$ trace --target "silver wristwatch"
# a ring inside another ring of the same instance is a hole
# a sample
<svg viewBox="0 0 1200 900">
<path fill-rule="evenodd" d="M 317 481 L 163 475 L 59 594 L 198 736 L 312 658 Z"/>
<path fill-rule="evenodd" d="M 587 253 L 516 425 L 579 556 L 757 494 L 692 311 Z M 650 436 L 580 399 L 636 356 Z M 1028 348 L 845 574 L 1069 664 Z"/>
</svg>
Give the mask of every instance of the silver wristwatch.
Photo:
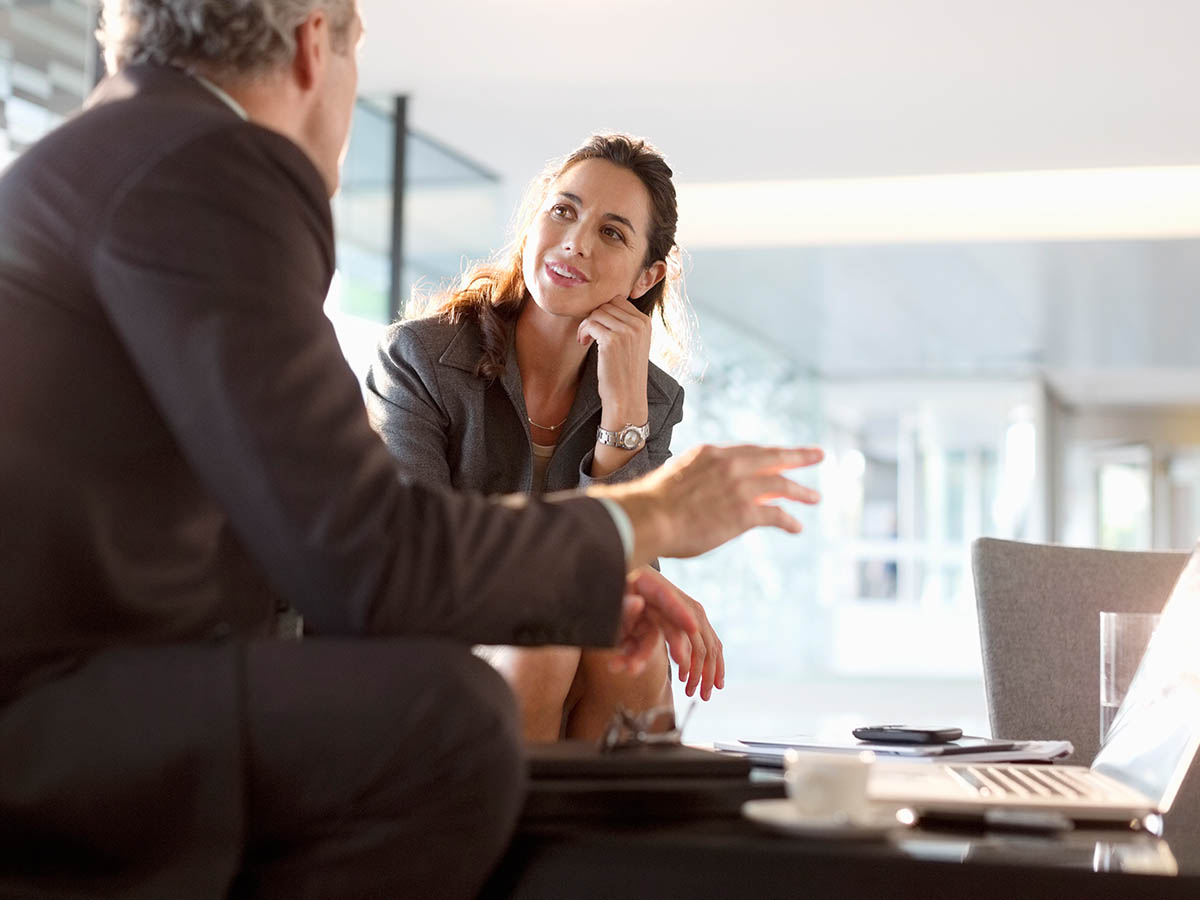
<svg viewBox="0 0 1200 900">
<path fill-rule="evenodd" d="M 607 430 L 598 426 L 596 438 L 599 443 L 629 451 L 639 450 L 645 444 L 649 436 L 649 422 L 641 426 L 628 424 L 618 431 Z"/>
</svg>

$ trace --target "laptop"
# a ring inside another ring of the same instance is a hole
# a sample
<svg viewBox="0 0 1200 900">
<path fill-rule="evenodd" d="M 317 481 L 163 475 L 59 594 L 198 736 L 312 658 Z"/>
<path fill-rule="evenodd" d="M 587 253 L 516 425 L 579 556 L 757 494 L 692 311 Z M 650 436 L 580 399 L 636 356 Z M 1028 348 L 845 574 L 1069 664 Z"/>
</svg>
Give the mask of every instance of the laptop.
<svg viewBox="0 0 1200 900">
<path fill-rule="evenodd" d="M 1192 553 L 1163 610 L 1161 618 L 1105 742 L 1091 766 L 1007 764 L 889 763 L 874 766 L 868 790 L 874 801 L 907 807 L 926 816 L 1004 816 L 1007 812 L 1055 814 L 1076 821 L 1132 821 L 1168 811 L 1200 745 L 1200 655 L 1195 648 L 1200 629 L 1200 543 Z"/>
</svg>

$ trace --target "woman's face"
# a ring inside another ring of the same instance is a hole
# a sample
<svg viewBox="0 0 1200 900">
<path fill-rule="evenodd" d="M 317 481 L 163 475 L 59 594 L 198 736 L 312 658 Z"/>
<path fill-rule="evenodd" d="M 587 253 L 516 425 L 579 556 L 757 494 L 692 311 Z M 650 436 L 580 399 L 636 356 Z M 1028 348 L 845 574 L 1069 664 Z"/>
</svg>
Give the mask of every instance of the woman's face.
<svg viewBox="0 0 1200 900">
<path fill-rule="evenodd" d="M 601 159 L 587 159 L 572 166 L 554 180 L 527 233 L 523 253 L 523 271 L 526 287 L 539 308 L 551 314 L 581 321 L 598 307 L 617 298 L 639 298 L 661 278 L 666 266 L 660 263 L 645 269 L 642 264 L 647 250 L 650 215 L 650 194 L 637 176 L 627 169 Z"/>
</svg>

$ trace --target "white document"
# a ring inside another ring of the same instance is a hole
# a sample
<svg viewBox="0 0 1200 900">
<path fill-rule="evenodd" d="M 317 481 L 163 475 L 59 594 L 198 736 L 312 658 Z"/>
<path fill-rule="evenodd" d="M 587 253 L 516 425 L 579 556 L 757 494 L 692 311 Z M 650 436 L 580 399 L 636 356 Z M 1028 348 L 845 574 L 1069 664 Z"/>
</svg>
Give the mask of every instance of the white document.
<svg viewBox="0 0 1200 900">
<path fill-rule="evenodd" d="M 782 765 L 784 754 L 790 749 L 829 753 L 855 753 L 867 750 L 874 752 L 880 759 L 902 759 L 906 761 L 934 761 L 950 763 L 979 763 L 1048 761 L 1069 756 L 1074 748 L 1069 741 L 993 741 L 981 738 L 964 738 L 949 744 L 907 744 L 852 741 L 824 741 L 802 736 L 776 738 L 756 738 L 737 741 L 716 741 L 713 746 L 718 751 L 741 754 L 763 765 Z"/>
</svg>

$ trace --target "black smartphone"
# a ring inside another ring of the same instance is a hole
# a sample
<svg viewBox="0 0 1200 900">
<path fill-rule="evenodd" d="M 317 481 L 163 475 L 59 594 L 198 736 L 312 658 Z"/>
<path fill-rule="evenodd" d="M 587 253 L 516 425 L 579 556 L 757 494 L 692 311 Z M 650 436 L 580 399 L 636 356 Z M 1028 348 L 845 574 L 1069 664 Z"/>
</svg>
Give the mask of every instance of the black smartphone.
<svg viewBox="0 0 1200 900">
<path fill-rule="evenodd" d="M 852 730 L 854 738 L 864 741 L 884 743 L 927 744 L 945 744 L 961 738 L 963 733 L 961 728 L 927 728 L 899 725 L 862 726 Z"/>
</svg>

